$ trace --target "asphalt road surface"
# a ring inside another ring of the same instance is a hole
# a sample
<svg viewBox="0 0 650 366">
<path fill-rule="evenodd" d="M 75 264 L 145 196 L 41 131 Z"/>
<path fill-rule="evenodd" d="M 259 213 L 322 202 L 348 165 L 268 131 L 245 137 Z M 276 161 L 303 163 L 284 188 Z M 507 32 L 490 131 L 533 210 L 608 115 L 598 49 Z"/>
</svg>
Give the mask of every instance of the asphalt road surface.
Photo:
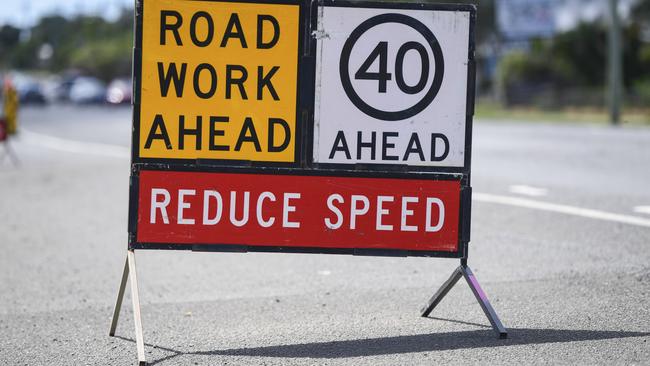
<svg viewBox="0 0 650 366">
<path fill-rule="evenodd" d="M 156 365 L 288 365 L 537 364 L 650 364 L 650 128 L 520 123 L 503 121 L 477 121 L 475 125 L 473 164 L 474 205 L 470 264 L 511 335 L 507 340 L 497 340 L 467 285 L 460 281 L 428 319 L 419 317 L 419 309 L 458 265 L 457 260 L 278 254 L 232 254 L 150 251 L 136 251 L 147 360 Z M 10 144 L 21 162 L 17 168 L 5 158 L 0 164 L 0 365 L 127 365 L 136 363 L 133 321 L 128 289 L 116 337 L 107 334 L 126 252 L 130 125 L 130 108 L 96 108 L 51 107 L 21 111 L 23 133 Z"/>
</svg>

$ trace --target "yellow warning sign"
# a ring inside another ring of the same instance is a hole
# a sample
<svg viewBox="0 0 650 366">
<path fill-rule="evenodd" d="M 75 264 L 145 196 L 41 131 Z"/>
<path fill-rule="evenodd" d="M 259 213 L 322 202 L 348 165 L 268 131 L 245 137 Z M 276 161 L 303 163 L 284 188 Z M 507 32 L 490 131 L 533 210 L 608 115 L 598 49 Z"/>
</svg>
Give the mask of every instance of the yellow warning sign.
<svg viewBox="0 0 650 366">
<path fill-rule="evenodd" d="M 5 83 L 4 88 L 4 102 L 3 109 L 5 117 L 6 123 L 6 135 L 13 135 L 17 133 L 17 117 L 19 101 L 18 95 L 16 90 L 14 86 L 9 83 Z"/>
<path fill-rule="evenodd" d="M 139 157 L 145 158 L 250 160 L 272 162 L 295 162 L 299 40 L 299 5 L 201 1 L 154 0 L 145 2 L 142 20 L 142 46 L 139 130 Z"/>
</svg>

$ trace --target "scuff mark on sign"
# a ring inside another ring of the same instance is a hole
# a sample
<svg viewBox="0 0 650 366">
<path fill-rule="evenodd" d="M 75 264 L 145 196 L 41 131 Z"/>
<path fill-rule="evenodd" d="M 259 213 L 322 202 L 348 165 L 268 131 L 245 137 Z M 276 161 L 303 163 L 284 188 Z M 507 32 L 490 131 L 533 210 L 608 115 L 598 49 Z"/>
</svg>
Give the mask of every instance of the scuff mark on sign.
<svg viewBox="0 0 650 366">
<path fill-rule="evenodd" d="M 316 30 L 312 32 L 312 36 L 317 40 L 324 39 L 331 39 L 330 34 L 323 30 Z"/>
</svg>

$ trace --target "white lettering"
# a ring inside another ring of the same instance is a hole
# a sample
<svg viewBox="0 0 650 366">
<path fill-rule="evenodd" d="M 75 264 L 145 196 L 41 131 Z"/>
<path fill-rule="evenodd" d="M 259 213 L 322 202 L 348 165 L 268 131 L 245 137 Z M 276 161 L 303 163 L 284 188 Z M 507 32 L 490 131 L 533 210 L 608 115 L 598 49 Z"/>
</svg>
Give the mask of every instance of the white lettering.
<svg viewBox="0 0 650 366">
<path fill-rule="evenodd" d="M 401 231 L 409 232 L 413 232 L 418 231 L 418 227 L 416 226 L 407 225 L 407 218 L 413 215 L 413 210 L 408 209 L 408 203 L 416 203 L 420 200 L 416 197 L 402 197 L 401 224 Z"/>
<path fill-rule="evenodd" d="M 219 192 L 211 190 L 204 191 L 203 214 L 203 225 L 215 225 L 221 220 L 223 208 L 223 200 L 221 195 Z M 216 199 L 216 213 L 214 218 L 209 218 L 209 203 L 211 197 Z"/>
<path fill-rule="evenodd" d="M 344 203 L 344 200 L 342 196 L 338 194 L 333 194 L 328 197 L 327 204 L 328 209 L 336 215 L 337 219 L 336 223 L 332 223 L 331 218 L 325 218 L 325 224 L 328 229 L 334 230 L 338 229 L 342 226 L 343 222 L 343 216 L 340 210 L 335 206 L 333 202 L 337 201 L 340 203 Z"/>
<path fill-rule="evenodd" d="M 193 196 L 196 194 L 196 190 L 179 189 L 178 194 L 178 200 L 177 221 L 178 225 L 193 225 L 196 221 L 193 219 L 187 219 L 183 217 L 184 210 L 191 207 L 190 203 L 185 202 L 185 196 Z"/>
<path fill-rule="evenodd" d="M 444 224 L 445 216 L 445 210 L 444 203 L 440 199 L 436 198 L 427 198 L 426 217 L 426 232 L 437 232 L 441 230 Z M 438 222 L 435 226 L 431 226 L 431 211 L 432 204 L 437 204 L 439 211 L 439 217 Z"/>
<path fill-rule="evenodd" d="M 238 227 L 242 227 L 248 222 L 249 216 L 249 212 L 250 192 L 246 191 L 244 193 L 243 214 L 241 220 L 237 220 L 236 215 L 236 198 L 237 194 L 235 191 L 231 191 L 230 198 L 230 212 L 229 216 L 232 224 Z"/>
<path fill-rule="evenodd" d="M 273 193 L 269 192 L 263 192 L 259 197 L 257 203 L 257 207 L 256 211 L 257 215 L 257 218 L 259 225 L 265 228 L 272 226 L 275 221 L 274 217 L 269 218 L 269 220 L 264 220 L 263 215 L 263 203 L 265 199 L 269 199 L 272 203 L 276 201 L 276 197 Z"/>
<path fill-rule="evenodd" d="M 356 220 L 357 216 L 365 215 L 369 211 L 370 203 L 367 197 L 360 195 L 352 195 L 351 198 L 350 222 L 350 229 L 356 229 Z M 363 202 L 363 206 L 361 208 L 357 207 L 357 202 Z"/>
<path fill-rule="evenodd" d="M 395 197 L 389 196 L 377 196 L 377 204 L 376 227 L 376 231 L 393 231 L 393 225 L 386 225 L 382 224 L 382 217 L 390 212 L 388 209 L 383 209 L 383 202 L 393 202 Z"/>
<path fill-rule="evenodd" d="M 156 223 L 156 210 L 160 208 L 162 218 L 164 224 L 169 224 L 169 220 L 166 208 L 169 204 L 171 198 L 169 193 L 166 189 L 152 188 L 151 195 L 150 221 L 151 225 Z M 158 201 L 157 196 L 161 195 L 164 197 L 162 202 Z"/>
<path fill-rule="evenodd" d="M 289 202 L 292 199 L 300 199 L 301 195 L 300 193 L 285 193 L 283 203 L 283 227 L 290 228 L 300 228 L 300 222 L 290 222 L 288 216 L 290 212 L 295 212 L 296 210 L 295 206 L 291 206 Z"/>
</svg>

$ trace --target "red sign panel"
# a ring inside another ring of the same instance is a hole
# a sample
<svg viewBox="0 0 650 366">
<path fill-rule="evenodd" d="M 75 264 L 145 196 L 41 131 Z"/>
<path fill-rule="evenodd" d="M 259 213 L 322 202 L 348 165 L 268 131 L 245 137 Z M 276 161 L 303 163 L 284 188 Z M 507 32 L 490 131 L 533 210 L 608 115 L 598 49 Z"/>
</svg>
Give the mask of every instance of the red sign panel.
<svg viewBox="0 0 650 366">
<path fill-rule="evenodd" d="M 460 181 L 439 180 L 372 178 L 189 172 L 151 171 L 144 170 L 140 172 L 137 218 L 137 242 L 146 247 L 146 243 L 199 245 L 204 244 L 225 244 L 255 246 L 373 249 L 389 249 L 417 251 L 457 252 L 459 240 Z"/>
</svg>

